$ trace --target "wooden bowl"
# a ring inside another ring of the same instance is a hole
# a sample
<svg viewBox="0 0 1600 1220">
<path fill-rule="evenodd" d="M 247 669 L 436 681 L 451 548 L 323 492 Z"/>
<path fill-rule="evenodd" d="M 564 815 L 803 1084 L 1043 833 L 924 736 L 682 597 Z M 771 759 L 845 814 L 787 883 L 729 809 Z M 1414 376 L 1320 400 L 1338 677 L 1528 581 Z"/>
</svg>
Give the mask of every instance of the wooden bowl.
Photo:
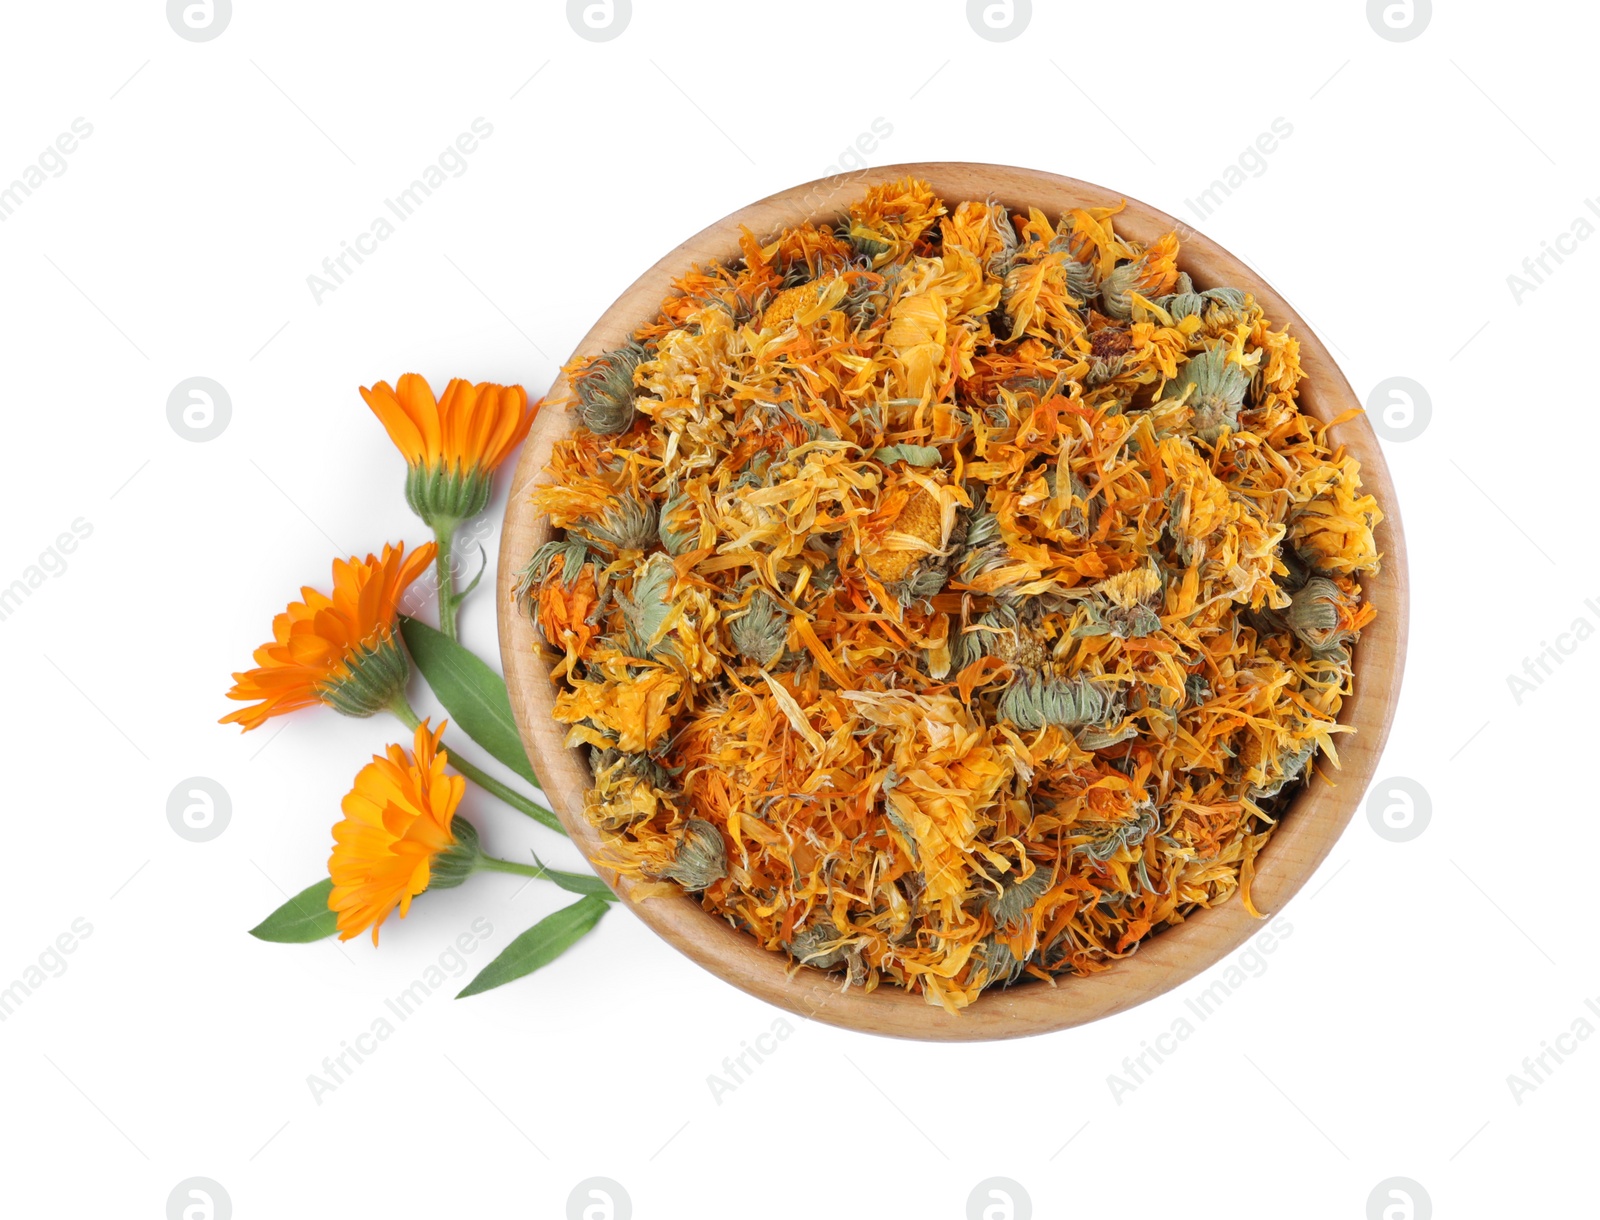
<svg viewBox="0 0 1600 1220">
<path fill-rule="evenodd" d="M 798 969 L 683 894 L 624 903 L 671 945 L 730 984 L 798 1015 L 865 1032 L 928 1040 L 986 1040 L 1043 1033 L 1093 1021 L 1152 999 L 1209 968 L 1261 929 L 1236 896 L 1146 940 L 1137 954 L 1092 977 L 1025 982 L 984 995 L 957 1016 L 889 982 L 868 994 L 809 966 Z M 1341 739 L 1336 785 L 1315 782 L 1302 790 L 1257 861 L 1252 897 L 1262 913 L 1277 913 L 1330 852 L 1372 780 L 1400 689 L 1408 621 L 1406 558 L 1396 496 L 1377 439 L 1363 415 L 1340 426 L 1334 438 L 1360 459 L 1364 482 L 1387 514 L 1376 535 L 1383 558 L 1381 573 L 1362 579 L 1365 592 L 1380 613 L 1356 646 L 1354 694 L 1344 702 L 1341 720 L 1358 731 Z M 742 225 L 764 241 L 786 226 L 837 217 L 869 184 L 913 175 L 926 180 L 945 202 L 992 199 L 1019 210 L 1033 205 L 1053 217 L 1071 208 L 1115 205 L 1126 197 L 1089 183 L 1032 170 L 974 163 L 901 164 L 801 185 L 759 201 L 711 225 L 666 255 L 625 291 L 582 340 L 573 358 L 620 347 L 636 327 L 654 317 L 674 278 L 698 263 L 736 258 Z M 554 444 L 575 426 L 570 412 L 540 412 L 520 458 L 508 503 L 499 560 L 498 595 L 501 648 L 515 718 L 554 810 L 592 863 L 602 840 L 581 814 L 590 776 L 583 754 L 563 747 L 565 728 L 552 719 L 554 692 L 530 622 L 514 605 L 513 584 L 534 550 L 552 536 L 551 524 L 529 502 L 530 489 L 541 482 Z M 1301 409 L 1325 421 L 1361 404 L 1322 343 L 1284 299 L 1236 257 L 1167 214 L 1131 199 L 1115 220 L 1118 231 L 1144 244 L 1177 228 L 1183 241 L 1179 262 L 1201 287 L 1228 285 L 1251 290 L 1274 324 L 1290 324 L 1302 347 Z M 636 884 L 598 869 L 625 901 Z M 568 390 L 563 376 L 552 386 L 552 396 Z"/>
</svg>

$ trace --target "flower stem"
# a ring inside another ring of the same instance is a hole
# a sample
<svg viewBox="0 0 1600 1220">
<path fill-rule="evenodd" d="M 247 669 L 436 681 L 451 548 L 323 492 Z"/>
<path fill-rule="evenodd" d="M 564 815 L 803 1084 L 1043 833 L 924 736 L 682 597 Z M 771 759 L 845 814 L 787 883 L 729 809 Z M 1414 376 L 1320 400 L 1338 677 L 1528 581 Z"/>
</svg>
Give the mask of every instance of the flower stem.
<svg viewBox="0 0 1600 1220">
<path fill-rule="evenodd" d="M 461 774 L 518 811 L 563 835 L 567 832 L 553 812 L 496 779 L 462 757 L 452 745 L 446 743 L 447 763 Z M 413 732 L 421 722 L 401 692 L 388 709 Z"/>
<path fill-rule="evenodd" d="M 438 613 L 441 632 L 454 642 L 458 637 L 456 617 L 459 600 L 455 592 L 452 551 L 454 534 L 459 522 L 450 518 L 437 518 L 433 524 L 437 546 L 435 562 L 436 570 Z"/>
<path fill-rule="evenodd" d="M 479 853 L 474 867 L 479 871 L 491 871 L 549 881 L 566 890 L 583 895 L 591 895 L 607 902 L 617 902 L 617 895 L 592 874 L 570 873 L 552 869 L 535 858 L 534 864 L 530 865 L 513 862 Z"/>
<path fill-rule="evenodd" d="M 478 869 L 486 871 L 493 871 L 534 878 L 542 878 L 550 871 L 542 866 L 521 864 L 485 855 L 479 858 Z"/>
</svg>

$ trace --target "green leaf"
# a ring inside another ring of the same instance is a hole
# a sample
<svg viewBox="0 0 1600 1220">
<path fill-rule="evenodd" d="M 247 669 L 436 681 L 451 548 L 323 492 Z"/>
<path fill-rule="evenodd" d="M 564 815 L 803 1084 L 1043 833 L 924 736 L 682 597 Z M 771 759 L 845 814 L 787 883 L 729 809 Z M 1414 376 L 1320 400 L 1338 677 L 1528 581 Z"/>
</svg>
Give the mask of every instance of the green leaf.
<svg viewBox="0 0 1600 1220">
<path fill-rule="evenodd" d="M 527 975 L 552 962 L 592 929 L 609 908 L 609 904 L 596 896 L 585 896 L 575 903 L 550 915 L 517 937 L 458 994 L 458 999 L 481 993 Z"/>
<path fill-rule="evenodd" d="M 943 457 L 937 448 L 910 444 L 897 444 L 880 448 L 872 455 L 885 465 L 902 460 L 914 466 L 931 467 L 940 465 Z"/>
<path fill-rule="evenodd" d="M 601 879 L 593 875 L 577 874 L 548 868 L 535 854 L 535 863 L 540 870 L 539 877 L 550 881 L 565 890 L 582 895 L 592 895 L 608 901 L 616 901 L 616 895 Z"/>
<path fill-rule="evenodd" d="M 523 746 L 512 713 L 504 680 L 470 650 L 422 621 L 402 616 L 401 629 L 408 649 L 420 672 L 444 707 L 453 724 L 502 763 L 533 784 L 541 784 Z"/>
<path fill-rule="evenodd" d="M 333 882 L 325 878 L 285 902 L 249 933 L 262 941 L 299 944 L 319 941 L 335 933 L 337 916 L 328 905 Z"/>
</svg>

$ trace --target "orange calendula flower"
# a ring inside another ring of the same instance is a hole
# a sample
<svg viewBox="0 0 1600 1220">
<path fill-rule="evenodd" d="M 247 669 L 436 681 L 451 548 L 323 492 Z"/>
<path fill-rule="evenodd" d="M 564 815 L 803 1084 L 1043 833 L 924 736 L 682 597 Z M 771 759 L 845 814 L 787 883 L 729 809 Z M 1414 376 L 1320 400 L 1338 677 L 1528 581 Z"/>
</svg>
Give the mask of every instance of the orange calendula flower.
<svg viewBox="0 0 1600 1220">
<path fill-rule="evenodd" d="M 484 509 L 490 490 L 490 475 L 525 439 L 538 405 L 530 406 L 524 388 L 452 379 L 437 401 L 426 378 L 410 372 L 400 377 L 395 388 L 383 381 L 360 392 L 408 463 L 407 496 L 413 510 L 431 525 L 468 519 Z"/>
<path fill-rule="evenodd" d="M 220 723 L 238 723 L 246 730 L 258 727 L 269 718 L 321 702 L 347 715 L 365 717 L 385 709 L 402 692 L 409 672 L 406 657 L 394 632 L 402 593 L 434 559 L 435 544 L 429 543 L 406 555 L 403 546 L 385 546 L 382 555 L 334 561 L 332 595 L 305 586 L 302 598 L 273 619 L 273 640 L 255 651 L 256 668 L 233 675 L 235 683 L 227 697 L 251 704 L 222 717 Z"/>
<path fill-rule="evenodd" d="M 333 827 L 334 846 L 328 869 L 333 884 L 328 907 L 336 913 L 340 940 L 348 940 L 370 928 L 376 946 L 381 924 L 397 906 L 401 919 L 407 915 L 413 898 L 427 889 L 459 884 L 472 870 L 477 852 L 477 836 L 468 823 L 454 816 L 465 790 L 464 778 L 446 773 L 448 756 L 439 744 L 445 724 L 432 731 L 425 721 L 417 727 L 411 755 L 399 744 L 388 745 L 386 756 L 376 756 L 356 776 L 353 788 L 342 800 L 343 820 Z"/>
</svg>

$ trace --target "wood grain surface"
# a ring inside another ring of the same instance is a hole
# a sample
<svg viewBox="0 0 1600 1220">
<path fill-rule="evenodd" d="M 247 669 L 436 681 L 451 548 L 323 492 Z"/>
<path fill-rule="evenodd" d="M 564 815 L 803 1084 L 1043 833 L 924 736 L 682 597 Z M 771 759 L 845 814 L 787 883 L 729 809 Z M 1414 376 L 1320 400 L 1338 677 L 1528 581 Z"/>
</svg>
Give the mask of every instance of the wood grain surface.
<svg viewBox="0 0 1600 1220">
<path fill-rule="evenodd" d="M 597 868 L 633 912 L 676 949 L 736 987 L 804 1017 L 870 1033 L 928 1040 L 985 1040 L 1039 1034 L 1099 1019 L 1157 997 L 1217 962 L 1262 928 L 1236 897 L 1150 938 L 1134 956 L 1093 977 L 1026 982 L 985 995 L 957 1016 L 888 982 L 870 994 L 810 967 L 798 968 L 682 895 L 631 901 L 633 883 Z M 1352 817 L 1373 778 L 1401 686 L 1408 622 L 1406 558 L 1396 496 L 1377 440 L 1364 415 L 1337 427 L 1332 437 L 1360 459 L 1365 483 L 1387 514 L 1376 535 L 1383 559 L 1381 572 L 1361 582 L 1379 614 L 1354 650 L 1355 692 L 1344 703 L 1341 720 L 1357 730 L 1340 740 L 1341 769 L 1303 789 L 1259 858 L 1252 894 L 1262 913 L 1279 913 L 1323 860 Z M 970 163 L 900 164 L 794 187 L 749 206 L 707 227 L 649 268 L 597 321 L 573 354 L 584 357 L 621 346 L 637 326 L 654 317 L 674 278 L 696 264 L 737 258 L 739 228 L 746 225 L 763 242 L 786 226 L 835 218 L 871 184 L 911 175 L 925 179 L 950 207 L 963 200 L 997 200 L 1016 210 L 1037 207 L 1053 218 L 1069 208 L 1114 205 L 1127 197 L 1089 183 L 1022 168 Z M 502 655 L 515 717 L 553 808 L 591 863 L 602 848 L 599 836 L 581 814 L 590 775 L 582 752 L 563 747 L 565 727 L 552 720 L 554 693 L 532 624 L 514 605 L 513 585 L 535 549 L 552 536 L 549 519 L 534 513 L 528 491 L 541 482 L 555 442 L 576 427 L 569 412 L 541 411 L 520 457 L 509 497 L 499 558 L 497 596 Z M 1291 305 L 1236 257 L 1178 220 L 1129 198 L 1116 230 L 1144 244 L 1176 228 L 1183 242 L 1179 262 L 1200 287 L 1233 286 L 1251 290 L 1275 325 L 1288 324 L 1302 346 L 1301 409 L 1326 421 L 1360 404 L 1328 352 Z M 568 390 L 564 375 L 551 387 L 551 398 Z"/>
</svg>

